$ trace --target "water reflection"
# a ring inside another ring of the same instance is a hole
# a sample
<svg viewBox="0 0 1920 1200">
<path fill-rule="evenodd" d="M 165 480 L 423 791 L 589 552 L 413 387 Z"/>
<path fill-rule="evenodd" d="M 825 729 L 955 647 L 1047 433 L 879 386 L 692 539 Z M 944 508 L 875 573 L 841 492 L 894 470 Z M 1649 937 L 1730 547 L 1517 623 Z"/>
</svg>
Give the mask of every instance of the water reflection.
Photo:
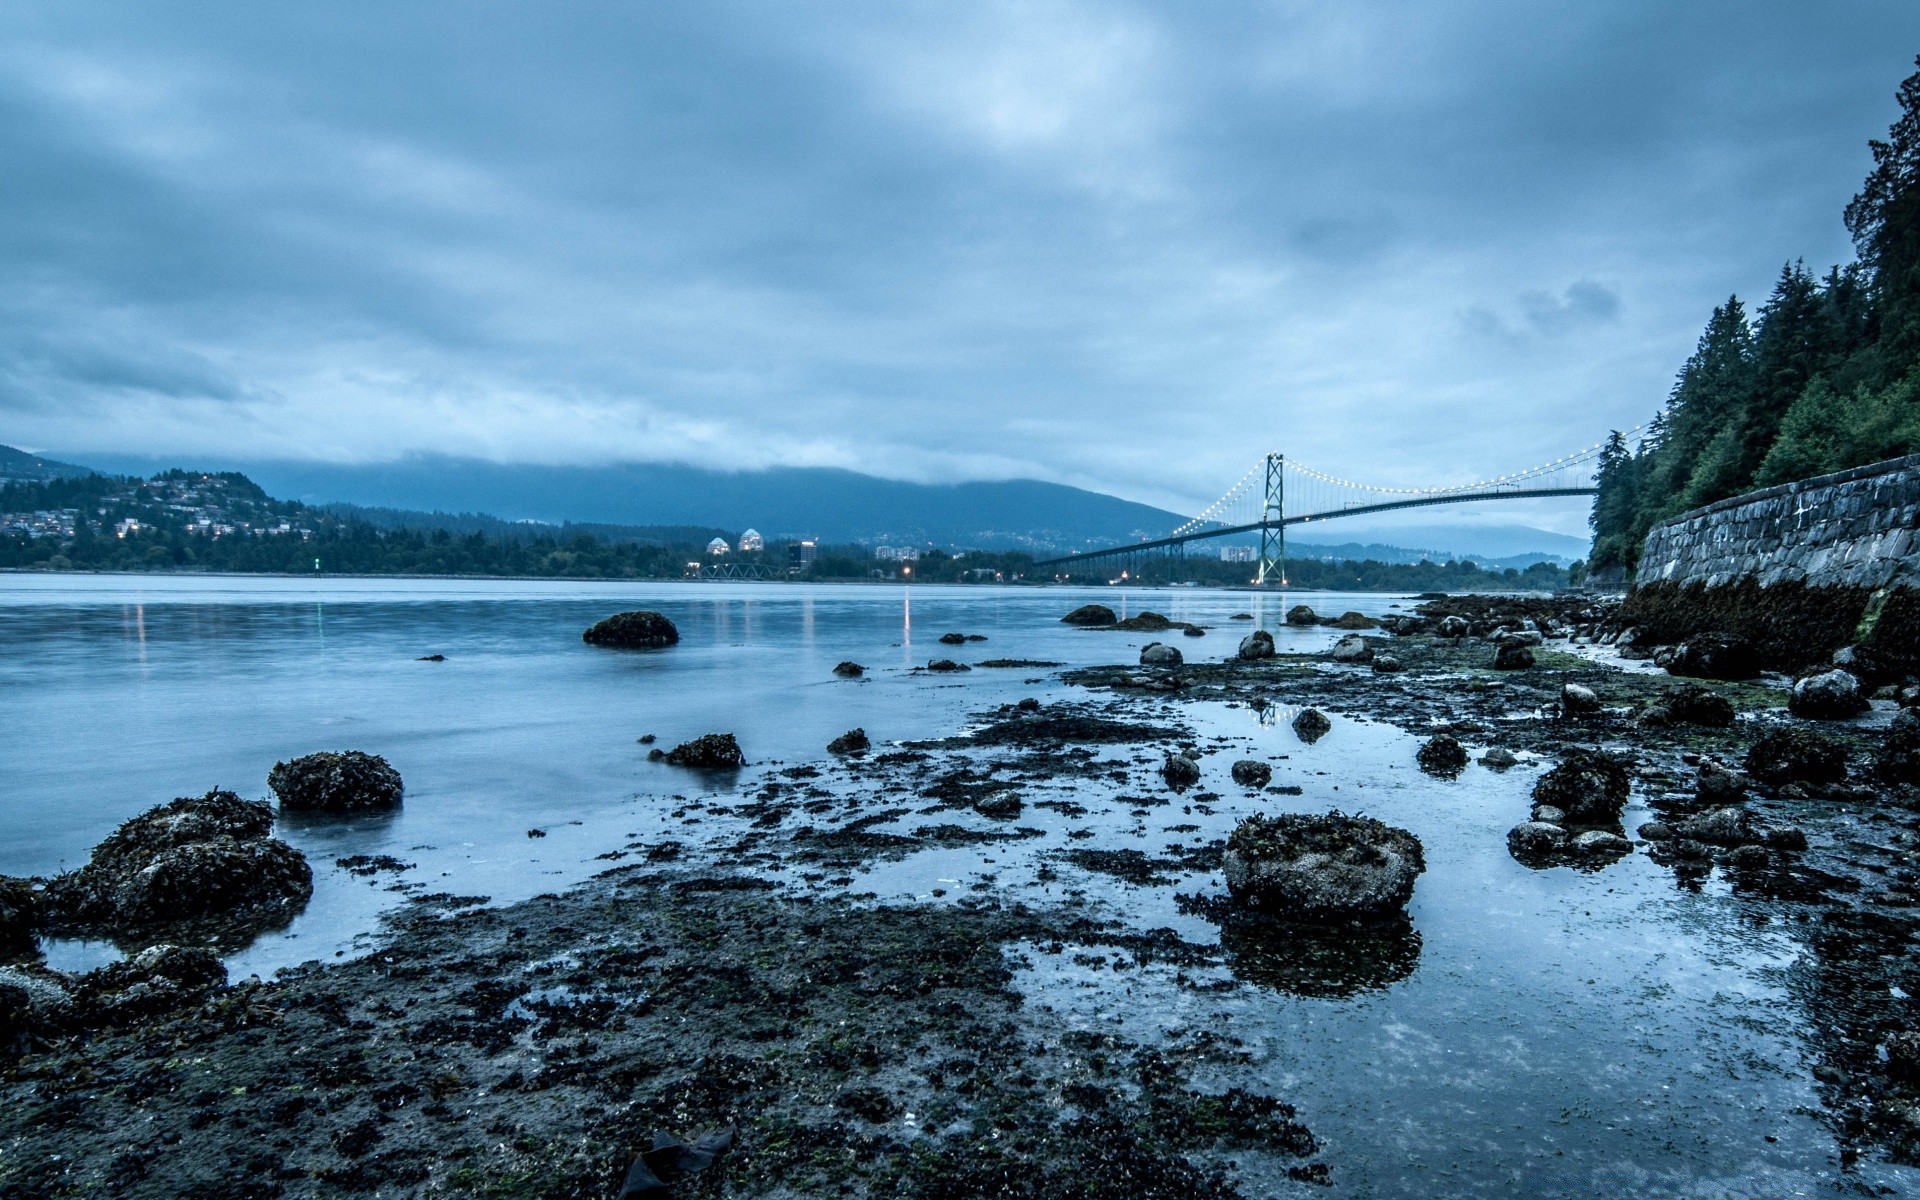
<svg viewBox="0 0 1920 1200">
<path fill-rule="evenodd" d="M 1405 915 L 1384 923 L 1361 926 L 1297 926 L 1229 919 L 1222 925 L 1220 937 L 1233 974 L 1244 980 L 1288 994 L 1321 999 L 1342 999 L 1368 992 L 1382 991 L 1412 976 L 1422 951 L 1422 937 Z"/>
</svg>

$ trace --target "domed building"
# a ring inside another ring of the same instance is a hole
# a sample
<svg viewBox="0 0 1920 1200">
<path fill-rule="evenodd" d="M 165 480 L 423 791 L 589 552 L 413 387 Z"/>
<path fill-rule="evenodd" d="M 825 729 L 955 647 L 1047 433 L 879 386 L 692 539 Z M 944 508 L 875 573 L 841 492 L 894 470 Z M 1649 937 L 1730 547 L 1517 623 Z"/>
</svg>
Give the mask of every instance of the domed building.
<svg viewBox="0 0 1920 1200">
<path fill-rule="evenodd" d="M 764 550 L 764 540 L 761 534 L 756 530 L 750 528 L 741 535 L 739 542 L 739 550 L 743 553 L 757 552 Z"/>
<path fill-rule="evenodd" d="M 707 554 L 715 557 L 727 555 L 730 551 L 730 546 L 724 538 L 716 537 L 707 544 Z"/>
</svg>

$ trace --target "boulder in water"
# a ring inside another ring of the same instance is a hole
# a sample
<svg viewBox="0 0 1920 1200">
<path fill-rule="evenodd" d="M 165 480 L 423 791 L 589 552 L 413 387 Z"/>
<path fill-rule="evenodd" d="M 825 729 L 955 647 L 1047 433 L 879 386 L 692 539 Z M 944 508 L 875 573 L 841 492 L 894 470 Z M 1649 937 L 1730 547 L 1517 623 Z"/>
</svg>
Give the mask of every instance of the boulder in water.
<svg viewBox="0 0 1920 1200">
<path fill-rule="evenodd" d="M 384 812 L 400 806 L 404 791 L 401 776 L 384 757 L 355 751 L 313 753 L 284 762 L 276 762 L 267 778 L 268 786 L 286 810 L 337 813 Z"/>
<path fill-rule="evenodd" d="M 1559 764 L 1536 782 L 1532 795 L 1534 802 L 1561 810 L 1569 821 L 1579 824 L 1609 824 L 1617 821 L 1630 792 L 1630 780 L 1626 764 L 1616 757 L 1597 750 L 1577 749 L 1568 754 Z"/>
<path fill-rule="evenodd" d="M 245 800 L 230 792 L 214 790 L 201 797 L 182 798 L 132 818 L 96 846 L 88 864 L 50 880 L 42 900 L 51 928 L 116 933 L 197 918 L 226 918 L 262 923 L 297 910 L 312 894 L 311 869 L 301 852 L 270 835 L 274 814 L 266 803 Z"/>
<path fill-rule="evenodd" d="M 1243 759 L 1235 762 L 1231 769 L 1232 777 L 1236 783 L 1251 789 L 1264 788 L 1271 782 L 1272 768 L 1267 762 L 1251 759 Z"/>
<path fill-rule="evenodd" d="M 1181 653 L 1177 648 L 1158 642 L 1151 642 L 1140 651 L 1140 664 L 1148 666 L 1182 666 L 1183 658 Z"/>
<path fill-rule="evenodd" d="M 1563 685 L 1558 708 L 1562 716 L 1573 717 L 1597 714 L 1601 709 L 1601 703 L 1596 693 L 1591 689 L 1581 684 L 1569 682 Z"/>
<path fill-rule="evenodd" d="M 1298 713 L 1291 723 L 1293 730 L 1302 741 L 1312 744 L 1331 730 L 1331 722 L 1325 714 L 1314 708 L 1305 708 Z"/>
<path fill-rule="evenodd" d="M 591 644 L 616 648 L 663 648 L 677 644 L 680 636 L 672 621 L 659 612 L 648 610 L 636 610 L 613 615 L 595 624 L 583 633 L 583 641 Z"/>
<path fill-rule="evenodd" d="M 1119 619 L 1113 610 L 1107 606 L 1095 603 L 1084 605 L 1072 611 L 1061 619 L 1063 623 L 1079 626 L 1097 627 L 1115 625 Z"/>
<path fill-rule="evenodd" d="M 838 755 L 857 755 L 866 753 L 870 748 L 870 741 L 863 728 L 854 728 L 830 741 L 827 747 L 828 752 Z"/>
<path fill-rule="evenodd" d="M 1311 626 L 1320 624 L 1320 619 L 1316 612 L 1308 605 L 1300 604 L 1288 610 L 1285 617 L 1285 624 L 1296 626 Z"/>
<path fill-rule="evenodd" d="M 1746 781 L 1743 775 L 1709 759 L 1701 762 L 1698 769 L 1695 793 L 1697 801 L 1707 807 L 1716 807 L 1744 802 L 1747 798 Z"/>
<path fill-rule="evenodd" d="M 677 746 L 665 755 L 668 764 L 698 769 L 719 770 L 738 769 L 744 765 L 744 757 L 734 735 L 730 733 L 707 734 Z"/>
<path fill-rule="evenodd" d="M 971 670 L 970 666 L 948 659 L 936 659 L 930 661 L 926 669 L 931 672 L 946 673 L 966 672 Z"/>
<path fill-rule="evenodd" d="M 1559 824 L 1534 820 L 1529 820 L 1513 827 L 1507 835 L 1508 848 L 1512 856 L 1523 861 L 1548 857 L 1565 850 L 1569 839 L 1566 831 Z"/>
<path fill-rule="evenodd" d="M 863 676 L 865 672 L 864 665 L 848 660 L 839 663 L 834 667 L 833 672 L 836 676 L 844 678 L 857 678 Z"/>
<path fill-rule="evenodd" d="M 1359 630 L 1379 628 L 1380 622 L 1357 611 L 1350 610 L 1327 622 L 1331 627 L 1346 630 Z"/>
<path fill-rule="evenodd" d="M 1319 815 L 1302 814 L 1256 815 L 1238 824 L 1228 839 L 1221 864 L 1234 905 L 1273 918 L 1313 923 L 1382 919 L 1398 914 L 1412 895 L 1417 877 L 1425 868 L 1421 844 L 1414 835 L 1371 818 L 1333 812 Z"/>
<path fill-rule="evenodd" d="M 1271 634 L 1264 630 L 1255 630 L 1241 640 L 1237 653 L 1238 659 L 1251 661 L 1275 657 L 1276 652 L 1275 643 Z"/>
<path fill-rule="evenodd" d="M 1855 676 L 1844 670 L 1835 668 L 1799 679 L 1794 685 L 1789 695 L 1789 709 L 1794 715 L 1813 720 L 1844 720 L 1865 712 L 1871 707 Z"/>
<path fill-rule="evenodd" d="M 1357 634 L 1350 634 L 1339 639 L 1329 651 L 1329 656 L 1335 663 L 1364 664 L 1370 662 L 1375 654 L 1371 642 Z"/>
<path fill-rule="evenodd" d="M 1176 790 L 1182 790 L 1199 782 L 1201 774 L 1198 762 L 1185 751 L 1168 755 L 1162 767 L 1162 774 L 1168 785 Z"/>
<path fill-rule="evenodd" d="M 1417 760 L 1422 770 L 1439 775 L 1456 775 L 1465 768 L 1469 760 L 1468 752 L 1455 737 L 1442 733 L 1431 738 L 1420 747 L 1417 753 Z"/>
</svg>

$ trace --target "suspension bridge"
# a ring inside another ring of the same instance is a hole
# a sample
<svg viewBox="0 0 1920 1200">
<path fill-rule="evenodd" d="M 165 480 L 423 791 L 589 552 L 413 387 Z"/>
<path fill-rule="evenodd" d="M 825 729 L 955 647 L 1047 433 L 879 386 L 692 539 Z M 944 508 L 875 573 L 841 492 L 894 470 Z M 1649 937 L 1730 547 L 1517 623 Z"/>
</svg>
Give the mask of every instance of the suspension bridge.
<svg viewBox="0 0 1920 1200">
<path fill-rule="evenodd" d="M 1034 569 L 1051 568 L 1062 578 L 1084 565 L 1136 567 L 1149 556 L 1183 556 L 1190 542 L 1257 534 L 1260 540 L 1255 584 L 1285 583 L 1286 530 L 1289 526 L 1428 506 L 1483 501 L 1595 495 L 1595 477 L 1604 442 L 1526 470 L 1464 484 L 1430 488 L 1393 488 L 1344 479 L 1291 460 L 1279 452 L 1268 453 L 1224 495 L 1165 536 L 1036 561 Z"/>
</svg>

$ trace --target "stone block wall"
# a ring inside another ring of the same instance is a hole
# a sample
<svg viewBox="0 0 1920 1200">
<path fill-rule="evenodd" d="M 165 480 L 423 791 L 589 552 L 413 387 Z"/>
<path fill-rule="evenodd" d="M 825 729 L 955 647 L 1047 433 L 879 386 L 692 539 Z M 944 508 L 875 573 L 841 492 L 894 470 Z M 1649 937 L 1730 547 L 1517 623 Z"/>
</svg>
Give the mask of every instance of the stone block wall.
<svg viewBox="0 0 1920 1200">
<path fill-rule="evenodd" d="M 1784 582 L 1879 589 L 1896 584 L 1920 584 L 1920 454 L 1775 487 L 1733 498 L 1673 518 L 1649 531 L 1635 585 L 1699 583 L 1716 588 L 1751 577 L 1764 587 Z"/>
</svg>

